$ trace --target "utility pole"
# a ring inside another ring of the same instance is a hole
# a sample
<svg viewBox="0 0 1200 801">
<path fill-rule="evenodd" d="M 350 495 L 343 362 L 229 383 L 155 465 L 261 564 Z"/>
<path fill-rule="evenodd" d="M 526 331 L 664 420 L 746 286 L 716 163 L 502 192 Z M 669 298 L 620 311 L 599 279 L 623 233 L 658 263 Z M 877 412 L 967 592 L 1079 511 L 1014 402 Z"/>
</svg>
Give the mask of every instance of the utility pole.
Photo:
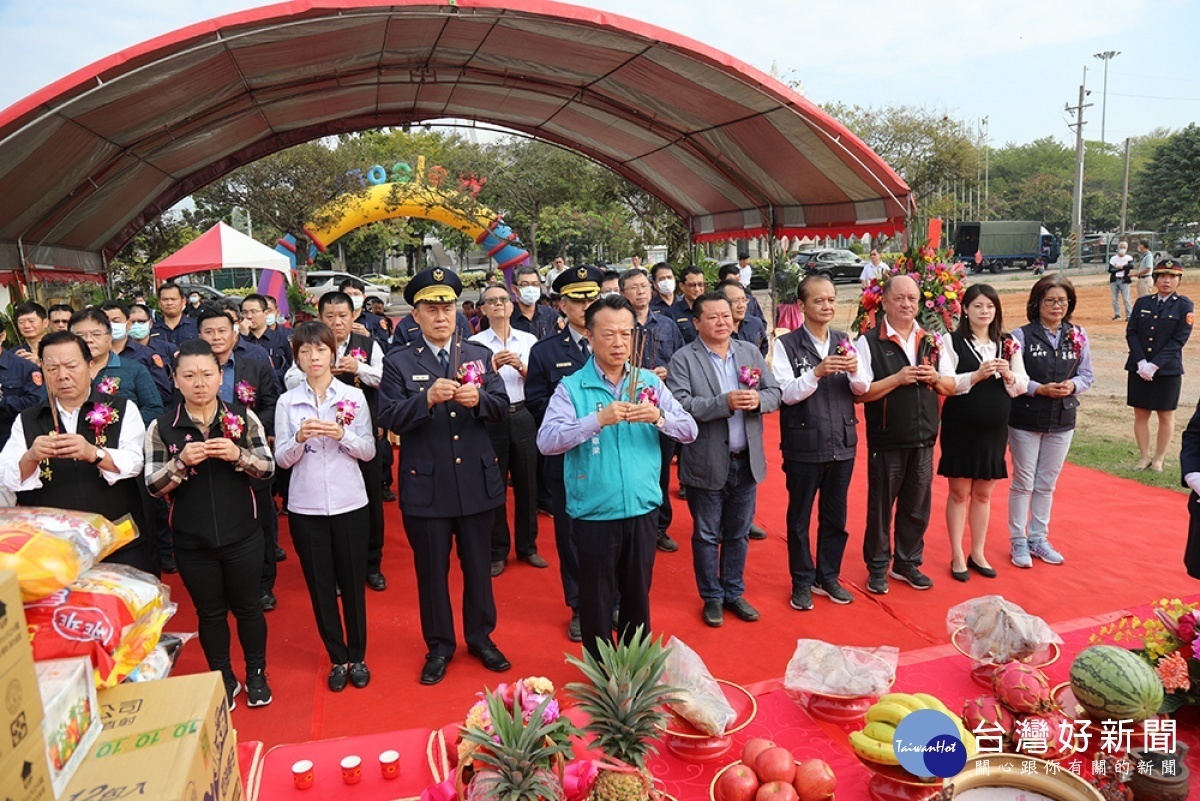
<svg viewBox="0 0 1200 801">
<path fill-rule="evenodd" d="M 1120 218 L 1120 233 L 1123 237 L 1127 228 L 1127 207 L 1129 183 L 1131 138 L 1125 138 L 1124 172 L 1122 198 Z"/>
<path fill-rule="evenodd" d="M 1120 55 L 1120 51 L 1114 51 L 1110 50 L 1095 54 L 1094 57 L 1100 59 L 1104 62 L 1104 71 L 1102 101 L 1102 119 L 1101 138 L 1102 144 L 1106 143 L 1105 133 L 1106 113 L 1107 87 L 1107 77 L 1109 61 L 1116 56 Z"/>
<path fill-rule="evenodd" d="M 1065 106 L 1067 111 L 1074 111 L 1076 115 L 1075 131 L 1076 135 L 1076 157 L 1071 228 L 1071 243 L 1070 266 L 1081 267 L 1082 215 L 1083 177 L 1084 157 L 1083 120 L 1084 109 L 1094 104 L 1085 104 L 1084 100 L 1088 93 L 1085 87 L 1087 69 L 1085 65 L 1083 73 L 1083 81 L 1079 88 L 1079 101 L 1076 107 Z"/>
<path fill-rule="evenodd" d="M 984 166 L 984 219 L 987 219 L 990 199 L 989 182 L 989 162 L 990 148 L 989 125 L 989 117 L 985 116 L 981 121 L 983 131 L 985 163 Z"/>
</svg>

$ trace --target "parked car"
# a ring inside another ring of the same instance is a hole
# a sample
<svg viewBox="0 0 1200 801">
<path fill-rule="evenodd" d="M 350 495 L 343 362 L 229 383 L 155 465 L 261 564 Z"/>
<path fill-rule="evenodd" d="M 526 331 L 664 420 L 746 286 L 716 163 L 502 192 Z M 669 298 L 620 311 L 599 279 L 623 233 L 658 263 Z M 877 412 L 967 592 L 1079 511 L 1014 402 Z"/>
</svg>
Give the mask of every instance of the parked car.
<svg viewBox="0 0 1200 801">
<path fill-rule="evenodd" d="M 184 299 L 186 300 L 190 294 L 195 293 L 200 295 L 202 304 L 209 303 L 225 299 L 230 297 L 208 285 L 189 283 L 177 283 Z M 240 305 L 240 298 L 235 298 Z"/>
<path fill-rule="evenodd" d="M 761 268 L 752 265 L 751 282 L 749 288 L 752 291 L 765 290 L 768 288 L 768 278 L 769 272 L 764 274 Z M 734 261 L 722 262 L 718 267 L 737 266 L 740 262 Z"/>
<path fill-rule="evenodd" d="M 337 290 L 339 284 L 347 278 L 354 278 L 364 281 L 366 287 L 364 294 L 368 297 L 377 298 L 386 306 L 390 301 L 391 289 L 387 286 L 369 282 L 362 277 L 339 271 L 309 271 L 306 276 L 306 286 L 309 294 L 319 299 L 325 293 Z"/>
<path fill-rule="evenodd" d="M 792 258 L 792 262 L 803 269 L 806 274 L 820 274 L 835 282 L 842 281 L 855 282 L 859 280 L 866 261 L 849 250 L 833 249 L 819 249 L 821 250 L 802 251 Z"/>
</svg>

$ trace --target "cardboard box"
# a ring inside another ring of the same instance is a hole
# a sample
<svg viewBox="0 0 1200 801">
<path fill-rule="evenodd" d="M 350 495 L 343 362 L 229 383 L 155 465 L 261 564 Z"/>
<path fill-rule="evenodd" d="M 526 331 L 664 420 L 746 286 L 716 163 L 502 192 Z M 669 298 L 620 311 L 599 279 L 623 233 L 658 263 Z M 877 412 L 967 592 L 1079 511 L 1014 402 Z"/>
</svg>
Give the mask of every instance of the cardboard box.
<svg viewBox="0 0 1200 801">
<path fill-rule="evenodd" d="M 43 707 L 31 653 L 12 665 L 0 677 L 0 762 L 4 761 L 30 740 L 36 740 L 39 744 L 43 742 L 40 724 L 43 718 Z"/>
<path fill-rule="evenodd" d="M 35 665 L 38 686 L 44 715 L 41 725 L 41 732 L 56 796 L 60 794 L 83 761 L 90 748 L 99 738 L 102 729 L 91 661 L 86 656 L 73 658 L 39 661 Z"/>
<path fill-rule="evenodd" d="M 143 798 L 158 801 L 243 801 L 243 788 L 237 761 L 236 741 L 231 725 L 223 681 L 218 671 L 141 683 L 125 684 L 98 692 L 103 732 L 66 788 L 67 798 Z"/>
<path fill-rule="evenodd" d="M 32 653 L 17 576 L 14 571 L 0 571 L 0 675 L 5 674 L 15 664 L 26 659 L 32 662 Z"/>
<path fill-rule="evenodd" d="M 24 744 L 0 763 L 0 801 L 54 801 L 55 797 L 44 746 L 40 736 L 28 738 Z"/>
</svg>

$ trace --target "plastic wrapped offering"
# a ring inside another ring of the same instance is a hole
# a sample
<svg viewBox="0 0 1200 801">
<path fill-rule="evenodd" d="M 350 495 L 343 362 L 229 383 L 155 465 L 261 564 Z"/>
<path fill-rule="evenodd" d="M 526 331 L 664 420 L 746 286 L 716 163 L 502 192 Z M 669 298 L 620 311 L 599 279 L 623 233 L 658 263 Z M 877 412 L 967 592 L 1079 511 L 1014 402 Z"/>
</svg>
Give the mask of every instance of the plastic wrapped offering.
<svg viewBox="0 0 1200 801">
<path fill-rule="evenodd" d="M 956 644 L 974 660 L 983 664 L 1000 664 L 1027 659 L 1053 643 L 1061 645 L 1062 639 L 1041 618 L 1026 612 L 1019 606 L 996 594 L 972 599 L 951 608 L 947 614 L 947 631 L 953 636 L 962 628 L 956 639 Z"/>
<path fill-rule="evenodd" d="M 0 508 L 0 570 L 13 570 L 17 574 L 23 600 L 27 602 L 39 600 L 67 586 L 83 572 L 137 537 L 136 528 L 127 516 L 114 524 L 99 514 L 40 507 Z"/>
<path fill-rule="evenodd" d="M 712 736 L 720 736 L 736 720 L 736 713 L 718 684 L 698 654 L 675 636 L 668 643 L 669 649 L 663 679 L 664 683 L 682 690 L 675 695 L 682 700 L 667 705 L 670 709 L 693 725 L 698 730 Z"/>
<path fill-rule="evenodd" d="M 802 639 L 797 641 L 796 648 L 787 666 L 784 685 L 789 692 L 838 697 L 869 698 L 885 694 L 894 682 L 898 663 L 899 650 L 893 646 L 882 646 L 874 648 L 840 647 L 818 640 Z"/>
</svg>

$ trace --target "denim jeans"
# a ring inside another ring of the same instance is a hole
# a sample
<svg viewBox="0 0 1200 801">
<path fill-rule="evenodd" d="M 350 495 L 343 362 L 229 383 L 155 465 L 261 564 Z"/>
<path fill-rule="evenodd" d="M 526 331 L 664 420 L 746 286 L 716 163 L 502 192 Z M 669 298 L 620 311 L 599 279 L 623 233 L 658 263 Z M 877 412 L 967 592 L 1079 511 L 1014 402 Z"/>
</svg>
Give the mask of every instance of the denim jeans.
<svg viewBox="0 0 1200 801">
<path fill-rule="evenodd" d="M 1132 309 L 1131 297 L 1131 284 L 1119 281 L 1109 283 L 1114 317 L 1120 317 L 1122 314 L 1122 303 L 1123 305 L 1124 316 L 1127 320 Z"/>
<path fill-rule="evenodd" d="M 1009 427 L 1009 445 L 1013 468 L 1010 486 L 1009 511 L 1010 540 L 1027 537 L 1031 541 L 1046 540 L 1054 491 L 1073 437 L 1073 430 L 1058 432 L 1032 432 Z"/>
<path fill-rule="evenodd" d="M 744 570 L 748 547 L 748 535 L 755 511 L 757 486 L 747 457 L 731 459 L 728 477 L 724 488 L 715 491 L 689 486 L 687 502 L 694 521 L 692 543 L 694 569 L 700 596 L 704 601 L 731 602 L 741 598 L 744 592 Z"/>
</svg>

